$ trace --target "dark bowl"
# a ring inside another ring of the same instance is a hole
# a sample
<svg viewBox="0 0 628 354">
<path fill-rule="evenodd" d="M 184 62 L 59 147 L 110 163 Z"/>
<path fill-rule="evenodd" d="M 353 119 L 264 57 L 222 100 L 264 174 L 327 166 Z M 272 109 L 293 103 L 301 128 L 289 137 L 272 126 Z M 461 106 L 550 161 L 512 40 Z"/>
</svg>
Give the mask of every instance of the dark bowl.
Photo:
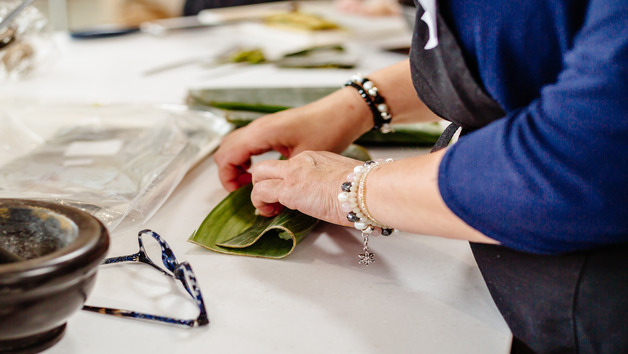
<svg viewBox="0 0 628 354">
<path fill-rule="evenodd" d="M 81 308 L 94 284 L 97 267 L 103 260 L 109 247 L 109 235 L 102 223 L 88 213 L 75 208 L 49 202 L 14 199 L 0 199 L 0 352 L 38 352 L 51 346 L 59 340 L 63 334 L 68 316 Z"/>
</svg>

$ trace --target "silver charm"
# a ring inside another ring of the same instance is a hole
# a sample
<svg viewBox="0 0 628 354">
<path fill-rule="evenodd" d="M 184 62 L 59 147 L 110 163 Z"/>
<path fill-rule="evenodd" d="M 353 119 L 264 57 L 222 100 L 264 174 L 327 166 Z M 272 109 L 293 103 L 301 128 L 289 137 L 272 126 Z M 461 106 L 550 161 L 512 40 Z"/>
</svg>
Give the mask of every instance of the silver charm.
<svg viewBox="0 0 628 354">
<path fill-rule="evenodd" d="M 360 254 L 358 255 L 360 260 L 358 263 L 367 266 L 375 261 L 374 256 L 376 254 L 372 253 L 371 254 L 368 250 L 364 252 L 366 253 Z"/>
<path fill-rule="evenodd" d="M 368 247 L 368 233 L 363 232 L 362 234 L 363 238 L 364 245 L 363 249 L 364 253 L 358 255 L 360 261 L 357 263 L 366 265 L 367 266 L 375 261 L 375 254 L 370 252 L 369 248 Z"/>
</svg>

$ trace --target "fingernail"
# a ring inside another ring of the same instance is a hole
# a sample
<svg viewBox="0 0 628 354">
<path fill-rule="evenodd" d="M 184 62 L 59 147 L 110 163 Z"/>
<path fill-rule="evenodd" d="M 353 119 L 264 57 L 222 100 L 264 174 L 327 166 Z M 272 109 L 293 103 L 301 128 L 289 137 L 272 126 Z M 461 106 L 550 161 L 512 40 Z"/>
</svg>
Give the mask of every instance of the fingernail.
<svg viewBox="0 0 628 354">
<path fill-rule="evenodd" d="M 275 216 L 277 213 L 276 207 L 273 205 L 265 205 L 265 206 L 258 208 L 255 209 L 255 215 L 259 215 L 267 217 Z"/>
</svg>

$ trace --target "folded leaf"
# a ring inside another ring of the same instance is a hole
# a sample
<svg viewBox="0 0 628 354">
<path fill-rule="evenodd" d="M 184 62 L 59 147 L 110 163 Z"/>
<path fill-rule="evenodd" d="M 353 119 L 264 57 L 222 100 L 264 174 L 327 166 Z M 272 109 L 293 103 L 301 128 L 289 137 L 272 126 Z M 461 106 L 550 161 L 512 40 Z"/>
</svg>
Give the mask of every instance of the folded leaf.
<svg viewBox="0 0 628 354">
<path fill-rule="evenodd" d="M 249 184 L 231 193 L 212 210 L 188 241 L 203 247 L 220 253 L 270 258 L 282 258 L 292 253 L 297 244 L 301 242 L 317 224 L 319 220 L 294 210 L 285 209 L 277 216 L 270 218 L 257 215 L 250 199 L 253 185 Z M 343 155 L 364 161 L 369 159 L 368 151 L 353 144 Z"/>
<path fill-rule="evenodd" d="M 316 226 L 318 220 L 293 210 L 284 210 L 279 216 L 271 218 L 255 215 L 255 210 L 250 201 L 250 194 L 253 186 L 249 184 L 231 193 L 219 204 L 215 207 L 189 241 L 196 244 L 217 252 L 269 258 L 282 258 L 291 253 L 296 245 Z"/>
</svg>

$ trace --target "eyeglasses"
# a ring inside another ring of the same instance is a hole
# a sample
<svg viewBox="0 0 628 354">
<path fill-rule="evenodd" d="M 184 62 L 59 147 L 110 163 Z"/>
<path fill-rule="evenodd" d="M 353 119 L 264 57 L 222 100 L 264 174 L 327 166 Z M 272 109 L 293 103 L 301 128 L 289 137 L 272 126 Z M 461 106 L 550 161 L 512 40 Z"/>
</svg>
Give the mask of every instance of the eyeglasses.
<svg viewBox="0 0 628 354">
<path fill-rule="evenodd" d="M 191 267 L 188 262 L 178 262 L 169 245 L 162 239 L 160 235 L 151 230 L 146 229 L 138 232 L 139 252 L 130 255 L 110 258 L 106 259 L 102 264 L 108 264 L 126 262 L 137 262 L 147 264 L 164 274 L 181 282 L 184 288 L 194 300 L 200 312 L 197 318 L 193 320 L 186 320 L 154 315 L 132 311 L 112 308 L 91 306 L 87 305 L 83 306 L 83 310 L 116 316 L 156 321 L 191 327 L 207 325 L 209 321 L 201 292 Z M 148 234 L 157 241 L 161 249 L 161 257 L 164 268 L 154 263 L 149 257 L 143 242 L 142 235 Z"/>
</svg>

